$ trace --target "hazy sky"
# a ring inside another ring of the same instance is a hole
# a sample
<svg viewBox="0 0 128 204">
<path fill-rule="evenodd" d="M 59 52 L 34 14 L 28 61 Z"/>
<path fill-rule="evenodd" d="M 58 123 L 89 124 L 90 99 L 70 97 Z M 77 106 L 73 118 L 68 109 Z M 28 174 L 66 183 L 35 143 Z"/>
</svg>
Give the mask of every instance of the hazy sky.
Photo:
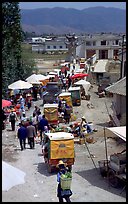
<svg viewBox="0 0 128 204">
<path fill-rule="evenodd" d="M 44 8 L 51 8 L 58 7 L 71 8 L 80 9 L 80 10 L 85 8 L 99 6 L 109 7 L 113 7 L 122 9 L 126 9 L 126 2 L 20 2 L 20 4 L 19 4 L 21 9 L 27 9 Z"/>
</svg>

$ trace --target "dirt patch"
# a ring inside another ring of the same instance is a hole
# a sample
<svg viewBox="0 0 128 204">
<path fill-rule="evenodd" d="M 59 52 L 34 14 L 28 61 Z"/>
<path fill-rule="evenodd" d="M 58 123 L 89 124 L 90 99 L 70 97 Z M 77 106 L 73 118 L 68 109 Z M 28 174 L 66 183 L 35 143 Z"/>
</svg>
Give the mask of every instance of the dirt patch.
<svg viewBox="0 0 128 204">
<path fill-rule="evenodd" d="M 10 146 L 12 147 L 6 146 L 8 147 L 4 146 L 2 150 L 2 160 L 9 162 L 15 162 L 19 159 L 17 157 L 18 153 L 15 151 L 14 152 L 14 147 Z"/>
</svg>

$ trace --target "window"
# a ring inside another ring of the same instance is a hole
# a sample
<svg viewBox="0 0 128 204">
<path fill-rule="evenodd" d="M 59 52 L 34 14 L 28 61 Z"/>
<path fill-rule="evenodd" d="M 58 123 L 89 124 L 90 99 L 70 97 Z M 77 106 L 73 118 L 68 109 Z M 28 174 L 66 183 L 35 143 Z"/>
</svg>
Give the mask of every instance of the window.
<svg viewBox="0 0 128 204">
<path fill-rule="evenodd" d="M 56 46 L 53 46 L 54 49 L 56 49 Z"/>
<path fill-rule="evenodd" d="M 106 41 L 104 40 L 105 41 L 101 41 L 101 45 L 106 45 Z"/>
<path fill-rule="evenodd" d="M 61 49 L 64 47 L 60 46 L 60 50 Z"/>
<path fill-rule="evenodd" d="M 117 46 L 119 41 L 117 40 L 116 40 L 115 43 Z"/>
<path fill-rule="evenodd" d="M 96 42 L 94 40 L 93 42 L 93 46 L 96 46 Z"/>
<path fill-rule="evenodd" d="M 47 46 L 47 49 L 50 49 L 50 46 Z"/>
<path fill-rule="evenodd" d="M 90 41 L 86 41 L 86 46 L 91 46 L 91 42 Z"/>
</svg>

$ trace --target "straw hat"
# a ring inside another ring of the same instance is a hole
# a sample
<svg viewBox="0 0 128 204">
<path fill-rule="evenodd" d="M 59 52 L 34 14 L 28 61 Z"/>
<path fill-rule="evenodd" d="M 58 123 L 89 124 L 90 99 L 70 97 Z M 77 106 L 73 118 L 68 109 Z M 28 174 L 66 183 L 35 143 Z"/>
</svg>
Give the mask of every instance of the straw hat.
<svg viewBox="0 0 128 204">
<path fill-rule="evenodd" d="M 62 165 L 66 166 L 66 162 L 65 164 L 61 159 L 57 165 L 58 168 L 60 165 Z"/>
<path fill-rule="evenodd" d="M 83 119 L 85 120 L 85 117 L 83 115 L 82 118 Z"/>
</svg>

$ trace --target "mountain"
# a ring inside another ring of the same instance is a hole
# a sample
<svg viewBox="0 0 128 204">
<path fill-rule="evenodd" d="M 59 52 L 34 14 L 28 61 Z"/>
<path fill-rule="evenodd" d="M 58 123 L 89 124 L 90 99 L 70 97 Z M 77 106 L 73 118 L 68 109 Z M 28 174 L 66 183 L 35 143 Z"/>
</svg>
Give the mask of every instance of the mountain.
<svg viewBox="0 0 128 204">
<path fill-rule="evenodd" d="M 81 10 L 74 9 L 70 8 L 54 7 L 56 8 L 45 8 L 35 9 L 29 10 L 21 9 L 21 24 L 24 31 L 33 32 L 37 34 L 47 33 L 48 34 L 52 33 L 57 34 L 61 34 L 74 32 L 78 34 L 83 33 L 110 32 L 118 33 L 127 31 L 126 30 L 126 10 L 122 9 L 115 8 L 97 7 L 92 7 Z"/>
</svg>

